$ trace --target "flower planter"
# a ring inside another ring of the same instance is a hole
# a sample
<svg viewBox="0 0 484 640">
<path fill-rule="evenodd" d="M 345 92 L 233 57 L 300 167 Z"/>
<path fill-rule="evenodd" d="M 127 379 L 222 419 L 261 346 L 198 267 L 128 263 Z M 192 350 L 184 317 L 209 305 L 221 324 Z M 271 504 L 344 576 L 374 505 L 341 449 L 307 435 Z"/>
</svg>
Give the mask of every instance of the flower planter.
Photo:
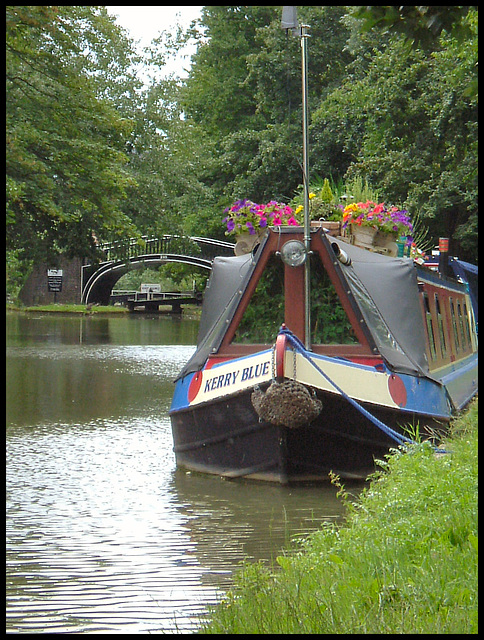
<svg viewBox="0 0 484 640">
<path fill-rule="evenodd" d="M 350 237 L 351 244 L 376 252 L 394 257 L 398 256 L 398 246 L 396 240 L 397 238 L 395 234 L 381 231 L 373 227 L 357 226 L 351 224 Z"/>
<path fill-rule="evenodd" d="M 257 244 L 259 244 L 264 233 L 265 232 L 260 233 L 252 234 L 247 233 L 236 236 L 236 243 L 234 248 L 234 252 L 237 256 L 246 254 L 251 252 Z"/>
<path fill-rule="evenodd" d="M 318 228 L 322 227 L 328 235 L 333 236 L 340 236 L 342 231 L 341 228 L 341 221 L 311 220 L 310 225 L 313 228 Z"/>
<path fill-rule="evenodd" d="M 397 235 L 393 233 L 378 231 L 374 239 L 374 247 L 387 255 L 394 257 L 398 255 Z"/>
<path fill-rule="evenodd" d="M 374 240 L 377 233 L 377 229 L 373 227 L 365 226 L 359 226 L 352 224 L 350 231 L 350 236 L 351 244 L 365 248 L 369 248 L 372 249 L 374 245 Z"/>
<path fill-rule="evenodd" d="M 226 235 L 233 235 L 236 239 L 236 246 L 235 250 L 236 256 L 251 252 L 260 241 L 267 228 L 281 226 L 299 226 L 291 208 L 283 203 L 279 203 L 273 200 L 263 205 L 258 204 L 246 199 L 235 201 L 232 206 L 225 209 L 226 217 L 222 220 L 226 225 Z"/>
<path fill-rule="evenodd" d="M 397 240 L 398 235 L 405 237 L 405 242 L 412 236 L 413 226 L 407 211 L 401 210 L 394 206 L 387 207 L 384 203 L 377 204 L 369 200 L 365 203 L 352 203 L 346 206 L 343 212 L 343 228 L 349 236 L 349 242 L 375 252 L 392 256 L 402 255 Z M 381 231 L 383 229 L 393 229 L 390 233 Z"/>
</svg>

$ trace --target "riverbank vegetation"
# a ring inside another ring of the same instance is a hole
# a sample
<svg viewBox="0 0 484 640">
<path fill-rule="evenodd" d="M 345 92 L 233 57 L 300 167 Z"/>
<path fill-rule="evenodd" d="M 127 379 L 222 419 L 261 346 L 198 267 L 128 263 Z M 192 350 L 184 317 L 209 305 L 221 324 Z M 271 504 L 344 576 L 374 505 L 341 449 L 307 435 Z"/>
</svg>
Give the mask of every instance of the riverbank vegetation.
<svg viewBox="0 0 484 640">
<path fill-rule="evenodd" d="M 6 312 L 37 313 L 48 313 L 71 314 L 92 316 L 93 315 L 116 315 L 131 313 L 127 307 L 119 305 L 107 305 L 59 304 L 51 304 L 31 306 L 20 306 L 13 304 L 7 303 Z M 200 319 L 201 307 L 197 305 L 188 305 L 183 305 L 182 312 L 184 318 L 195 319 Z M 151 314 L 168 314 L 172 312 L 167 308 L 160 307 L 159 312 L 148 312 Z M 142 310 L 135 313 L 144 313 Z"/>
<path fill-rule="evenodd" d="M 256 202 L 289 201 L 301 191 L 301 57 L 299 40 L 281 29 L 281 6 L 204 6 L 200 21 L 184 32 L 162 32 L 141 60 L 132 40 L 102 6 L 10 6 L 6 8 L 6 165 L 8 286 L 20 286 L 34 261 L 47 262 L 55 269 L 58 256 L 100 259 L 98 242 L 168 233 L 224 238 L 223 209 L 236 199 L 248 197 Z M 477 7 L 388 7 L 300 6 L 298 20 L 309 25 L 310 178 L 341 186 L 361 179 L 379 193 L 381 201 L 402 206 L 428 226 L 434 244 L 439 236 L 450 237 L 450 252 L 474 263 L 477 259 Z M 199 43 L 187 79 L 170 77 L 147 84 L 142 82 L 138 64 L 143 61 L 145 74 L 163 69 L 164 61 L 190 37 Z"/>
<path fill-rule="evenodd" d="M 50 304 L 30 306 L 17 306 L 13 304 L 7 304 L 7 311 L 15 312 L 14 311 L 29 313 L 50 313 L 73 314 L 91 315 L 98 314 L 111 314 L 128 313 L 128 309 L 123 306 L 117 306 L 111 305 L 107 306 L 103 305 L 64 304 Z"/>
<path fill-rule="evenodd" d="M 477 430 L 478 404 L 476 399 L 464 416 L 454 422 L 451 436 L 445 444 L 445 453 L 436 454 L 428 443 L 413 446 L 408 452 L 395 451 L 380 463 L 381 468 L 356 502 L 340 484 L 340 493 L 348 508 L 346 521 L 343 525 L 328 524 L 293 549 L 277 558 L 277 566 L 269 568 L 261 564 L 246 565 L 237 576 L 234 587 L 211 613 L 210 621 L 201 626 L 201 634 L 335 634 L 477 634 L 478 612 L 477 585 Z"/>
</svg>

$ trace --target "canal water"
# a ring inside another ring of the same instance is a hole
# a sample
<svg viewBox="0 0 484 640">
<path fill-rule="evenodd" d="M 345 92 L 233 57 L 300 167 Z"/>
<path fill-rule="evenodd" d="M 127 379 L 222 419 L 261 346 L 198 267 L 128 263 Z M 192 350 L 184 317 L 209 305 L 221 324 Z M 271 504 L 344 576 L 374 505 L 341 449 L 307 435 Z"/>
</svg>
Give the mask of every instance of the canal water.
<svg viewBox="0 0 484 640">
<path fill-rule="evenodd" d="M 199 321 L 167 316 L 128 315 L 79 317 L 29 313 L 7 313 L 6 413 L 7 417 L 7 492 L 6 513 L 7 535 L 7 633 L 192 633 L 208 605 L 214 605 L 232 584 L 233 574 L 243 561 L 272 561 L 291 540 L 342 516 L 343 509 L 332 486 L 281 487 L 186 473 L 176 469 L 168 414 L 175 376 L 193 352 Z"/>
</svg>

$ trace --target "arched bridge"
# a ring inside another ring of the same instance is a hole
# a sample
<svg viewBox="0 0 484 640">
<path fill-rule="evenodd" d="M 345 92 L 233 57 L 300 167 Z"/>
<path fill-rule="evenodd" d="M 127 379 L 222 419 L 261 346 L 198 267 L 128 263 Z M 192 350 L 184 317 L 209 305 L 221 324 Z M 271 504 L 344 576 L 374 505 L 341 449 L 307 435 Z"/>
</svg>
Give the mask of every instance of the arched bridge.
<svg viewBox="0 0 484 640">
<path fill-rule="evenodd" d="M 100 247 L 106 259 L 97 264 L 82 266 L 81 284 L 82 288 L 82 304 L 96 303 L 104 305 L 109 304 L 110 294 L 115 284 L 124 274 L 133 269 L 175 262 L 187 264 L 207 270 L 211 269 L 213 258 L 219 255 L 234 255 L 234 244 L 210 238 L 172 235 L 165 235 L 159 238 L 149 238 L 143 236 L 141 240 L 133 239 L 102 244 Z"/>
</svg>

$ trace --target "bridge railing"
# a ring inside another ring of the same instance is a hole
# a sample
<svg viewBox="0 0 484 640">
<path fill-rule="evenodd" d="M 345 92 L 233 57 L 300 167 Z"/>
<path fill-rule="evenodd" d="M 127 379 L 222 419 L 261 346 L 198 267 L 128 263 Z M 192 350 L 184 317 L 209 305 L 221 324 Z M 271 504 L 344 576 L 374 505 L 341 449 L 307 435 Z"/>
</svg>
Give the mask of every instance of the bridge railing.
<svg viewBox="0 0 484 640">
<path fill-rule="evenodd" d="M 104 243 L 99 246 L 104 254 L 106 261 L 130 259 L 141 255 L 156 254 L 176 254 L 197 256 L 211 259 L 217 255 L 233 255 L 233 243 L 195 236 L 164 235 L 159 237 L 142 236 L 141 239 L 131 238 L 126 240 Z"/>
<path fill-rule="evenodd" d="M 146 254 L 184 253 L 187 248 L 190 254 L 194 253 L 196 254 L 200 253 L 198 246 L 191 242 L 187 243 L 185 238 L 181 236 L 176 236 L 166 235 L 159 237 L 153 237 L 143 236 L 139 239 L 135 238 L 107 243 L 102 243 L 101 248 L 105 256 L 106 261 L 127 259 Z"/>
</svg>

